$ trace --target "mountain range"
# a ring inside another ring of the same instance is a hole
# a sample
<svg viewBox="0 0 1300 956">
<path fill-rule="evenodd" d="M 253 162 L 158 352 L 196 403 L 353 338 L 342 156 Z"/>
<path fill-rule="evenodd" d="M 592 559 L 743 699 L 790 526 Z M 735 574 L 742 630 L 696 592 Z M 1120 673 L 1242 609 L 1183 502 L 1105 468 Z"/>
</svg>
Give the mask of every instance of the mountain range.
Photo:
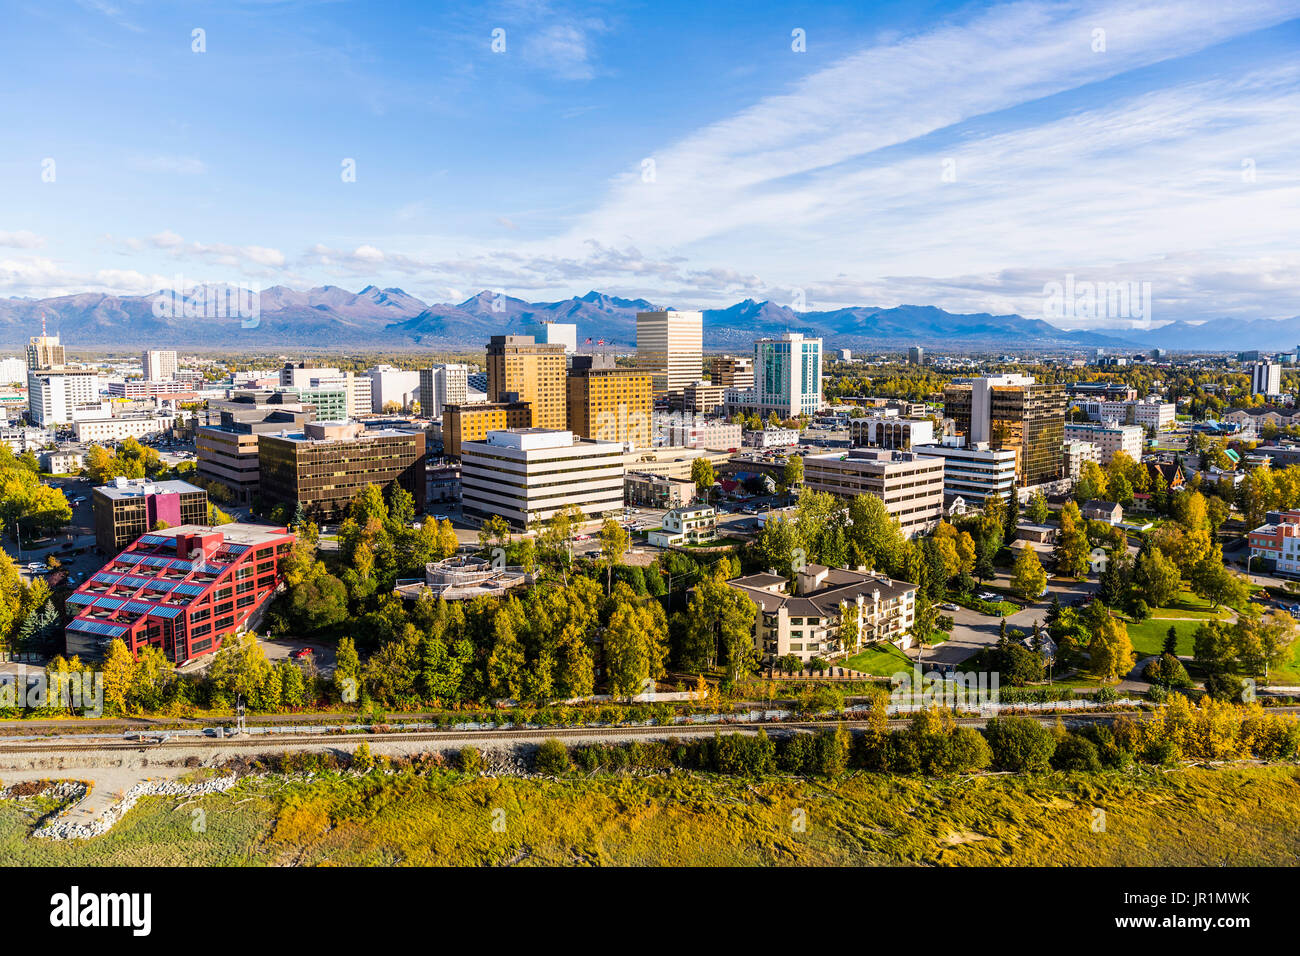
<svg viewBox="0 0 1300 956">
<path fill-rule="evenodd" d="M 588 337 L 618 346 L 635 345 L 635 313 L 661 307 L 642 299 L 625 299 L 596 292 L 552 302 L 529 302 L 484 290 L 458 304 L 428 304 L 402 290 L 370 285 L 355 293 L 333 285 L 301 291 L 278 285 L 261 291 L 257 323 L 237 317 L 199 318 L 156 314 L 156 295 L 134 296 L 86 293 L 42 299 L 0 298 L 0 345 L 19 346 L 40 330 L 42 320 L 71 348 L 144 346 L 246 348 L 359 346 L 396 349 L 413 347 L 480 348 L 492 334 L 530 334 L 545 320 L 576 323 L 580 343 Z M 1216 319 L 1199 325 L 1177 322 L 1152 330 L 1064 330 L 1039 319 L 983 313 L 952 313 L 934 306 L 854 307 L 823 311 L 796 311 L 784 305 L 747 299 L 726 308 L 704 310 L 705 347 L 747 349 L 753 338 L 790 331 L 822 336 L 828 348 L 879 349 L 916 345 L 956 350 L 1105 348 L 1200 350 L 1292 350 L 1300 341 L 1300 316 L 1277 320 Z M 213 287 L 200 287 L 185 294 L 199 300 Z"/>
</svg>

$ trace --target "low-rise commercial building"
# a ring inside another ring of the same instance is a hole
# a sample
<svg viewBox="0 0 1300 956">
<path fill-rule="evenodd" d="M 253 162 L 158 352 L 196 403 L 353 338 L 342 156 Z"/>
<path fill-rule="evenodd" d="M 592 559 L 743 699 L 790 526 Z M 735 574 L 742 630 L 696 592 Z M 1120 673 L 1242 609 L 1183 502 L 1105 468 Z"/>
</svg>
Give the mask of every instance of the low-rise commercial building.
<svg viewBox="0 0 1300 956">
<path fill-rule="evenodd" d="M 297 429 L 315 418 L 314 406 L 284 400 L 290 397 L 287 393 L 271 393 L 265 402 L 250 393 L 228 403 L 220 413 L 220 424 L 201 426 L 196 429 L 196 460 L 198 476 L 210 482 L 218 482 L 231 492 L 232 499 L 240 504 L 248 504 L 260 487 L 259 436 L 266 433 Z"/>
<path fill-rule="evenodd" d="M 588 519 L 623 510 L 625 458 L 621 443 L 576 438 L 569 430 L 526 428 L 490 431 L 483 441 L 462 443 L 462 511 L 483 516 L 501 516 L 514 527 L 529 529 L 570 505 L 576 505 Z"/>
<path fill-rule="evenodd" d="M 864 418 L 849 418 L 850 441 L 853 447 L 874 447 L 907 451 L 918 445 L 931 445 L 934 441 L 934 422 L 929 419 L 902 418 L 890 416 L 872 416 Z"/>
<path fill-rule="evenodd" d="M 915 452 L 904 452 L 879 449 L 854 449 L 847 453 L 834 453 L 808 456 L 804 461 L 804 485 L 812 490 L 831 493 L 848 499 L 860 494 L 870 494 L 881 499 L 890 515 L 898 521 L 904 534 L 909 537 L 931 530 L 939 521 L 943 511 L 945 462 L 943 458 L 926 456 Z"/>
<path fill-rule="evenodd" d="M 171 415 L 141 415 L 130 414 L 117 417 L 108 417 L 77 420 L 73 424 L 75 438 L 78 442 L 89 443 L 100 443 L 114 441 L 124 441 L 129 438 L 140 439 L 164 435 L 170 431 L 175 421 L 175 417 Z"/>
<path fill-rule="evenodd" d="M 180 480 L 154 481 L 119 477 L 109 484 L 92 490 L 92 502 L 97 548 L 103 553 L 114 553 L 121 550 L 137 538 L 164 522 L 169 526 L 188 524 L 206 524 L 208 515 L 208 496 L 205 490 Z"/>
<path fill-rule="evenodd" d="M 247 631 L 282 584 L 281 564 L 292 548 L 295 537 L 283 527 L 243 524 L 210 527 L 203 524 L 187 524 L 139 536 L 82 585 L 66 600 L 66 612 L 71 618 L 65 628 L 67 654 L 88 658 L 102 657 L 109 642 L 119 638 L 136 657 L 146 644 L 160 649 L 168 660 L 178 665 L 218 650 L 226 638 Z"/>
<path fill-rule="evenodd" d="M 688 478 L 674 477 L 636 471 L 625 472 L 624 485 L 625 500 L 628 505 L 661 509 L 671 509 L 683 507 L 694 499 L 696 490 L 693 482 Z"/>
</svg>

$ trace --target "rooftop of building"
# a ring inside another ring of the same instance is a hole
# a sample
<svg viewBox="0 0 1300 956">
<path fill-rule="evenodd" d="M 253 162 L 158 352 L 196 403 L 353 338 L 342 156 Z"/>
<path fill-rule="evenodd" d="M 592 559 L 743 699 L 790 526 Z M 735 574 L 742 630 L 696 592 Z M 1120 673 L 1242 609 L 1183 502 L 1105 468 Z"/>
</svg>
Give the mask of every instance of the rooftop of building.
<svg viewBox="0 0 1300 956">
<path fill-rule="evenodd" d="M 802 593 L 788 594 L 788 580 L 782 576 L 771 573 L 761 573 L 730 580 L 728 584 L 744 592 L 767 614 L 784 607 L 791 616 L 809 616 L 826 617 L 837 614 L 841 602 L 854 603 L 859 595 L 872 602 L 877 592 L 882 603 L 917 590 L 915 585 L 876 573 L 810 564 L 798 577 L 799 582 L 816 585 Z"/>
<path fill-rule="evenodd" d="M 203 492 L 203 489 L 182 480 L 155 481 L 147 479 L 138 479 L 118 478 L 108 484 L 94 489 L 114 500 L 141 497 L 152 494 L 191 493 Z"/>
</svg>

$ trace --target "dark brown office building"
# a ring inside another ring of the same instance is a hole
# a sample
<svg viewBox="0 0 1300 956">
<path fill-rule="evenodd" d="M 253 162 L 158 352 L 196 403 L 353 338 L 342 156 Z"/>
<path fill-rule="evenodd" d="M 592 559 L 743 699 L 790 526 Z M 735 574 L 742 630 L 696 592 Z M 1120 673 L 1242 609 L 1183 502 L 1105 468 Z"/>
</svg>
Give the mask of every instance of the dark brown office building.
<svg viewBox="0 0 1300 956">
<path fill-rule="evenodd" d="M 111 484 L 93 489 L 92 499 L 97 549 L 102 553 L 115 554 L 123 550 L 142 535 L 158 526 L 203 525 L 208 524 L 208 496 L 205 490 L 183 481 L 158 481 L 118 478 Z"/>
<path fill-rule="evenodd" d="M 1063 385 L 1035 383 L 1028 376 L 1009 375 L 951 384 L 944 389 L 944 415 L 954 420 L 956 431 L 966 437 L 968 445 L 986 443 L 992 450 L 1013 449 L 1017 454 L 1017 481 L 1022 487 L 1055 480 L 1061 476 L 1065 416 L 1067 401 Z"/>
<path fill-rule="evenodd" d="M 284 504 L 292 511 L 300 502 L 307 513 L 316 519 L 337 520 L 346 510 L 357 493 L 372 483 L 386 491 L 395 482 L 412 495 L 417 512 L 424 512 L 426 497 L 425 432 L 386 428 L 367 429 L 358 422 L 308 422 L 299 430 L 259 435 L 260 495 L 271 504 Z"/>
</svg>

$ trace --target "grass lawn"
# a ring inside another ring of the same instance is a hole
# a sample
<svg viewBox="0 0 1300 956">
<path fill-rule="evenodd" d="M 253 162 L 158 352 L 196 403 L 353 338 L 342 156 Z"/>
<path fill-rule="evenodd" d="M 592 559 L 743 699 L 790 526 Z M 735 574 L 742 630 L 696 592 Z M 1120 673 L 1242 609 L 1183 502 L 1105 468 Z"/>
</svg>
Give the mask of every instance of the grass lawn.
<svg viewBox="0 0 1300 956">
<path fill-rule="evenodd" d="M 1171 626 L 1178 632 L 1178 655 L 1189 656 L 1193 653 L 1193 636 L 1200 625 L 1200 621 L 1173 621 L 1151 618 L 1139 624 L 1129 623 L 1127 627 L 1129 637 L 1135 651 L 1142 657 L 1160 654 L 1166 634 Z"/>
<path fill-rule="evenodd" d="M 844 666 L 853 670 L 878 676 L 889 676 L 900 671 L 910 671 L 914 663 L 899 649 L 890 643 L 880 646 L 867 649 L 841 662 L 836 662 L 837 666 Z"/>
<path fill-rule="evenodd" d="M 1222 606 L 1215 612 L 1212 603 L 1184 589 L 1170 604 L 1152 611 L 1152 618 L 1193 618 L 1207 620 L 1222 620 L 1230 617 L 1232 612 L 1227 608 Z"/>
</svg>

